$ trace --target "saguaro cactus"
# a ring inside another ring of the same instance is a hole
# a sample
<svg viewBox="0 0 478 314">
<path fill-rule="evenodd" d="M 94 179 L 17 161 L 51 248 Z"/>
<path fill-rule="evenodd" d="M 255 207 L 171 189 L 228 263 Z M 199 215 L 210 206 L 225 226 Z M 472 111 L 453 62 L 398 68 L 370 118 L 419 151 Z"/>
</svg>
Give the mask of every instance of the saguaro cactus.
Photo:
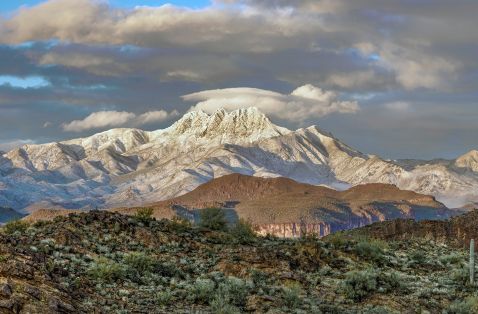
<svg viewBox="0 0 478 314">
<path fill-rule="evenodd" d="M 471 285 L 474 285 L 475 277 L 475 252 L 474 254 L 475 243 L 474 239 L 471 239 L 470 244 L 470 252 L 469 263 L 470 281 Z"/>
</svg>

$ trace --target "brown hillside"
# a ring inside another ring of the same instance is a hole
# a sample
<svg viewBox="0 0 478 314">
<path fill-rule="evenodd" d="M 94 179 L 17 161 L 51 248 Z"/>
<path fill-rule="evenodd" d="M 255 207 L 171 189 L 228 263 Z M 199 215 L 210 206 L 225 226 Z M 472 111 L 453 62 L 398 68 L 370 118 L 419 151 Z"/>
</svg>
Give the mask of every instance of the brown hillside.
<svg viewBox="0 0 478 314">
<path fill-rule="evenodd" d="M 282 177 L 276 178 L 265 178 L 249 176 L 238 174 L 230 174 L 210 181 L 200 186 L 194 190 L 184 195 L 172 199 L 165 202 L 156 203 L 156 205 L 171 204 L 177 204 L 197 206 L 201 204 L 213 203 L 217 202 L 254 200 L 276 195 L 283 194 L 297 193 L 299 194 L 312 193 L 318 196 L 330 196 L 337 195 L 337 191 L 325 187 L 321 187 L 297 182 L 291 179 Z"/>
<path fill-rule="evenodd" d="M 346 191 L 337 191 L 329 188 L 300 183 L 287 178 L 262 178 L 236 174 L 231 174 L 213 180 L 184 195 L 165 201 L 143 205 L 155 209 L 154 216 L 159 219 L 179 216 L 196 221 L 198 218 L 197 209 L 213 206 L 228 208 L 228 218 L 234 221 L 239 217 L 250 221 L 258 227 L 260 233 L 271 233 L 284 236 L 297 236 L 304 227 L 307 232 L 316 232 L 321 235 L 326 235 L 333 231 L 355 228 L 375 222 L 399 218 L 409 218 L 418 220 L 429 219 L 444 219 L 456 214 L 437 201 L 433 197 L 399 189 L 393 185 L 377 184 L 368 184 L 354 187 Z M 34 213 L 30 219 L 34 220 L 44 216 L 50 219 L 55 215 L 54 211 Z M 138 208 L 119 208 L 111 210 L 125 214 L 135 214 Z"/>
<path fill-rule="evenodd" d="M 424 195 L 409 191 L 403 191 L 392 185 L 378 184 L 370 184 L 354 187 L 346 191 L 341 192 L 327 188 L 300 183 L 286 178 L 260 178 L 237 174 L 231 174 L 211 181 L 200 186 L 193 191 L 182 196 L 166 201 L 156 203 L 149 205 L 156 209 L 155 216 L 159 218 L 169 218 L 175 213 L 182 216 L 194 217 L 193 210 L 210 206 L 219 206 L 230 208 L 237 217 L 249 220 L 262 229 L 263 233 L 272 232 L 279 228 L 282 234 L 296 233 L 297 226 L 304 223 L 311 226 L 305 228 L 319 229 L 321 234 L 327 234 L 334 231 L 353 228 L 369 224 L 373 222 L 398 218 L 427 219 L 444 219 L 456 214 L 430 196 Z M 133 213 L 137 209 L 121 209 L 122 213 Z M 181 210 L 177 212 L 178 206 Z"/>
</svg>

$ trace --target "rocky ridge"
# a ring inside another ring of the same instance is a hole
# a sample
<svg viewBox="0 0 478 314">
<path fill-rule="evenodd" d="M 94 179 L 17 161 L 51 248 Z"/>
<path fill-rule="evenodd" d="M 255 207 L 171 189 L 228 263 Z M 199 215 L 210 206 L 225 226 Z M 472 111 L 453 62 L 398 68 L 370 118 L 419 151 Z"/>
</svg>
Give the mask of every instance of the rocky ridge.
<svg viewBox="0 0 478 314">
<path fill-rule="evenodd" d="M 475 287 L 467 285 L 466 252 L 446 244 L 412 238 L 389 241 L 377 241 L 347 233 L 333 235 L 320 240 L 311 237 L 298 240 L 285 240 L 272 237 L 248 239 L 247 243 L 238 234 L 209 230 L 181 222 L 161 221 L 138 216 L 132 217 L 104 211 L 93 211 L 56 218 L 53 222 L 43 222 L 29 225 L 17 224 L 0 229 L 0 313 L 112 313 L 116 312 L 187 313 L 195 312 L 210 313 L 290 313 L 294 312 L 317 313 L 466 313 L 472 313 L 478 304 L 478 299 L 473 298 Z"/>
</svg>

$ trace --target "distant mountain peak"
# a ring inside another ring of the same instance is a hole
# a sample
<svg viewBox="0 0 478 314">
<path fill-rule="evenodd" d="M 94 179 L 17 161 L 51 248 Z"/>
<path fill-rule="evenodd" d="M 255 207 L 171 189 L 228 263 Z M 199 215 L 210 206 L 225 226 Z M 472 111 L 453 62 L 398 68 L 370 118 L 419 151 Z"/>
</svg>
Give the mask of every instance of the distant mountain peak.
<svg viewBox="0 0 478 314">
<path fill-rule="evenodd" d="M 228 112 L 223 108 L 218 109 L 210 114 L 200 110 L 188 112 L 179 120 L 166 130 L 177 135 L 194 135 L 201 137 L 209 138 L 218 136 L 223 137 L 234 137 L 238 139 L 244 139 L 249 138 L 253 140 L 283 135 L 291 132 L 290 130 L 276 125 L 271 122 L 269 118 L 256 107 L 249 107 Z"/>
</svg>

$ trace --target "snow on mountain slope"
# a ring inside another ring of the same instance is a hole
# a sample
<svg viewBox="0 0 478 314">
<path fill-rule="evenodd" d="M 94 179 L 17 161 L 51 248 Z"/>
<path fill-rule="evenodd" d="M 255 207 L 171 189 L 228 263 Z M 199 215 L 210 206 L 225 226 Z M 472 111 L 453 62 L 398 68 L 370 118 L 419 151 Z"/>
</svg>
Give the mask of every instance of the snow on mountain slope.
<svg viewBox="0 0 478 314">
<path fill-rule="evenodd" d="M 478 174 L 475 169 L 476 163 L 473 152 L 449 163 L 423 162 L 404 165 L 364 154 L 346 145 L 316 126 L 292 131 L 275 125 L 255 107 L 228 112 L 220 110 L 211 115 L 199 111 L 189 112 L 169 128 L 150 132 L 134 129 L 114 129 L 85 138 L 39 145 L 27 145 L 9 152 L 0 157 L 0 205 L 17 209 L 32 210 L 42 207 L 87 208 L 136 205 L 146 202 L 163 200 L 189 192 L 199 185 L 217 177 L 232 173 L 238 173 L 263 177 L 288 177 L 301 182 L 341 189 L 364 183 L 385 183 L 394 184 L 401 188 L 432 195 L 451 204 L 478 201 Z"/>
<path fill-rule="evenodd" d="M 470 170 L 478 173 L 478 152 L 477 150 L 473 150 L 455 160 L 455 166 L 461 168 L 466 168 Z"/>
</svg>

